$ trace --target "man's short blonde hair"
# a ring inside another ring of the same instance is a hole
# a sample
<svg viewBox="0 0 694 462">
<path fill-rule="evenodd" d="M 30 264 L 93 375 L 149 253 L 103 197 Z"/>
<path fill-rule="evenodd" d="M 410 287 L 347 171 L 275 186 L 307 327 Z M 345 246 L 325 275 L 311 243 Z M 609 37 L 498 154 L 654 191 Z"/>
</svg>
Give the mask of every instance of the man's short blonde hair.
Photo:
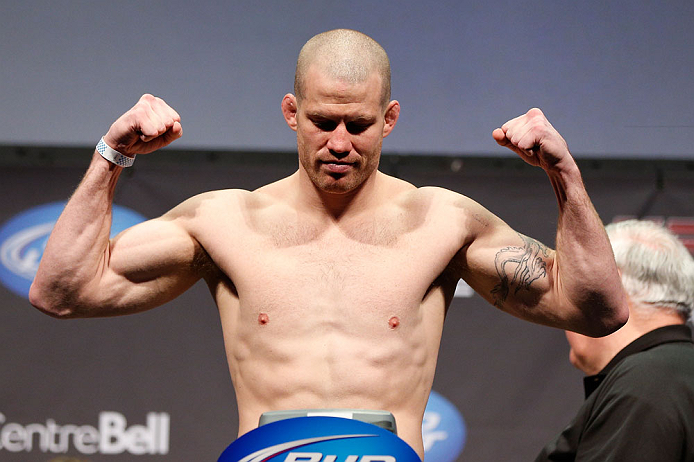
<svg viewBox="0 0 694 462">
<path fill-rule="evenodd" d="M 391 86 L 390 64 L 386 52 L 375 40 L 360 32 L 347 29 L 336 29 L 319 34 L 313 37 L 302 47 L 297 61 L 294 85 L 294 92 L 299 102 L 305 94 L 305 76 L 310 66 L 314 64 L 318 65 L 332 77 L 352 83 L 359 83 L 365 81 L 374 71 L 381 77 L 382 87 L 381 104 L 385 108 L 390 100 Z"/>
</svg>

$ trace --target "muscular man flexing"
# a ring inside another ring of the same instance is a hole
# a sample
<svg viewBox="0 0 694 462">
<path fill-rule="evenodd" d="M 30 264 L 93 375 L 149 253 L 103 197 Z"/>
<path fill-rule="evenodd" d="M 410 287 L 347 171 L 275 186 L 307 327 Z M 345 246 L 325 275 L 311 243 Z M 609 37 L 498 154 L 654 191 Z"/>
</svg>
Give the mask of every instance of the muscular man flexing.
<svg viewBox="0 0 694 462">
<path fill-rule="evenodd" d="M 526 320 L 596 336 L 608 334 L 624 323 L 628 313 L 608 239 L 587 195 L 577 167 L 564 141 L 537 108 L 492 131 L 495 140 L 546 171 L 559 200 L 559 218 L 555 251 L 515 231 L 475 201 L 457 193 L 436 187 L 419 188 L 378 171 L 382 141 L 395 127 L 400 111 L 399 102 L 390 99 L 390 70 L 386 52 L 369 37 L 351 30 L 336 30 L 317 35 L 302 48 L 297 65 L 294 93 L 284 96 L 281 106 L 286 122 L 297 135 L 299 166 L 295 174 L 253 191 L 231 189 L 204 193 L 189 199 L 162 216 L 137 225 L 109 240 L 112 198 L 121 168 L 95 152 L 87 173 L 59 219 L 50 238 L 29 296 L 33 305 L 52 316 L 69 318 L 119 315 L 143 311 L 170 301 L 203 277 L 219 309 L 229 367 L 237 397 L 240 435 L 256 427 L 262 411 L 307 408 L 354 408 L 388 410 L 395 415 L 400 436 L 423 457 L 421 422 L 433 380 L 445 313 L 460 277 L 494 306 Z M 103 139 L 107 145 L 127 156 L 150 153 L 182 136 L 181 117 L 161 99 L 147 94 L 112 125 Z"/>
</svg>

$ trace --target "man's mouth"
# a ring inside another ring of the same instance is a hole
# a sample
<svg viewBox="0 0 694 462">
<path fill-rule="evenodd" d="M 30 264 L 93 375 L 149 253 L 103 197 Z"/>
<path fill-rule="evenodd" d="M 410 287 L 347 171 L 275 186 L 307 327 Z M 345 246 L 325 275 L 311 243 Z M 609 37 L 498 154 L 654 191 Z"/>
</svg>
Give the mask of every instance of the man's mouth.
<svg viewBox="0 0 694 462">
<path fill-rule="evenodd" d="M 353 168 L 353 164 L 344 162 L 322 162 L 323 167 L 330 173 L 342 174 L 347 172 Z"/>
</svg>

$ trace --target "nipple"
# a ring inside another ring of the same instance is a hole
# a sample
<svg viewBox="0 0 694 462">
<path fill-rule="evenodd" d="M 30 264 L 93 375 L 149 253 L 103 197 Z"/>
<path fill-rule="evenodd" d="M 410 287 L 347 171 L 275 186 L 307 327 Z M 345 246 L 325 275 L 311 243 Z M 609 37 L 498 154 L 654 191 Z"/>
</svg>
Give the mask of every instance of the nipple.
<svg viewBox="0 0 694 462">
<path fill-rule="evenodd" d="M 266 325 L 269 321 L 269 316 L 265 313 L 261 312 L 258 316 L 258 323 L 261 325 Z"/>
<path fill-rule="evenodd" d="M 396 316 L 394 316 L 390 318 L 388 322 L 389 323 L 389 327 L 394 330 L 395 329 L 400 325 L 400 321 L 398 317 Z"/>
</svg>

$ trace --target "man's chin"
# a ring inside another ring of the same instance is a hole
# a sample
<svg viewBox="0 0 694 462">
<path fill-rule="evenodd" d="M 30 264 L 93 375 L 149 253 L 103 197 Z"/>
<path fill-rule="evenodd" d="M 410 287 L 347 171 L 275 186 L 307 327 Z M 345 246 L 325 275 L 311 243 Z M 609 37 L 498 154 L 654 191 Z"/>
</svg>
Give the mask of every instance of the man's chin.
<svg viewBox="0 0 694 462">
<path fill-rule="evenodd" d="M 352 178 L 345 176 L 329 176 L 326 178 L 322 178 L 317 181 L 314 181 L 315 186 L 320 190 L 325 193 L 341 195 L 342 194 L 347 194 L 358 188 L 359 184 Z"/>
<path fill-rule="evenodd" d="M 344 195 L 354 191 L 356 187 L 348 185 L 336 183 L 332 183 L 330 184 L 318 185 L 318 189 L 325 193 L 337 195 Z"/>
</svg>

